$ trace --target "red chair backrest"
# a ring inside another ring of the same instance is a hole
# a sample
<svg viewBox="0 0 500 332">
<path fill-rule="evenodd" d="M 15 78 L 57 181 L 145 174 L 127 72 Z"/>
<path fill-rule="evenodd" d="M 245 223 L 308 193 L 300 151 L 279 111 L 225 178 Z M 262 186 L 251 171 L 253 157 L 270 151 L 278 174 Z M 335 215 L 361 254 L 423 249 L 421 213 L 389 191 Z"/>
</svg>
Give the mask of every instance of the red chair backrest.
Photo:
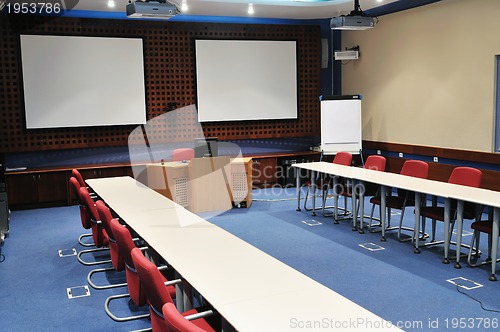
<svg viewBox="0 0 500 332">
<path fill-rule="evenodd" d="M 403 165 L 403 166 L 400 172 L 401 175 L 411 176 L 413 177 L 425 179 L 428 177 L 428 169 L 429 167 L 427 163 L 422 161 L 416 160 L 407 160 Z"/>
<path fill-rule="evenodd" d="M 120 253 L 118 244 L 116 242 L 110 223 L 113 218 L 110 210 L 102 200 L 98 200 L 95 204 L 99 217 L 105 230 L 107 234 L 109 243 L 110 253 L 112 264 L 116 271 L 122 271 L 124 268 L 124 264 L 123 259 Z"/>
<path fill-rule="evenodd" d="M 338 152 L 335 156 L 332 162 L 335 164 L 343 165 L 346 166 L 350 166 L 352 162 L 352 154 L 348 152 Z"/>
<path fill-rule="evenodd" d="M 76 178 L 78 181 L 80 185 L 80 187 L 86 187 L 85 181 L 84 180 L 80 172 L 76 169 L 72 169 L 72 176 Z"/>
<path fill-rule="evenodd" d="M 92 234 L 94 243 L 97 247 L 101 247 L 107 245 L 108 245 L 108 238 L 100 220 L 97 210 L 93 201 L 90 196 L 88 191 L 86 187 L 80 187 L 79 191 L 80 193 L 80 198 L 82 203 L 85 207 L 89 216 L 91 222 Z"/>
<path fill-rule="evenodd" d="M 120 254 L 126 266 L 126 275 L 128 290 L 132 301 L 135 305 L 140 306 L 146 304 L 146 297 L 134 264 L 131 254 L 132 249 L 136 248 L 131 235 L 128 229 L 120 224 L 117 219 L 111 219 L 110 224 L 112 231 L 119 249 Z"/>
<path fill-rule="evenodd" d="M 167 288 L 164 283 L 164 279 L 161 273 L 156 266 L 149 259 L 148 260 L 138 248 L 134 248 L 131 253 L 134 263 L 142 285 L 145 291 L 150 307 L 152 327 L 153 331 L 167 331 L 166 328 L 162 312 L 162 308 L 165 303 L 173 303 L 173 300 Z"/>
<path fill-rule="evenodd" d="M 83 228 L 88 229 L 92 228 L 91 227 L 91 221 L 87 212 L 87 211 L 86 207 L 82 204 L 80 196 L 80 192 L 79 190 L 81 186 L 80 185 L 78 181 L 75 177 L 71 177 L 69 181 L 74 195 L 75 195 L 79 203 L 80 211 L 80 215 L 81 221 Z"/>
<path fill-rule="evenodd" d="M 372 155 L 368 156 L 365 162 L 364 167 L 365 169 L 369 169 L 379 171 L 385 171 L 386 163 L 386 158 L 382 156 L 376 155 Z"/>
<path fill-rule="evenodd" d="M 109 238 L 114 239 L 113 233 L 111 227 L 109 223 L 110 223 L 111 219 L 113 219 L 111 212 L 104 202 L 101 200 L 99 200 L 95 202 L 95 206 L 98 213 L 99 219 L 100 220 L 101 220 L 103 226 Z"/>
<path fill-rule="evenodd" d="M 482 178 L 482 172 L 476 168 L 468 167 L 457 167 L 453 169 L 448 181 L 450 183 L 456 184 L 473 187 L 480 187 Z"/>
<path fill-rule="evenodd" d="M 186 319 L 181 313 L 179 313 L 177 309 L 173 303 L 168 302 L 163 305 L 162 310 L 164 317 L 165 323 L 167 327 L 167 332 L 206 332 L 205 330 L 195 325 L 191 322 Z"/>
<path fill-rule="evenodd" d="M 189 148 L 181 148 L 177 149 L 174 149 L 172 152 L 172 161 L 177 161 L 190 160 L 195 157 L 194 150 L 195 149 Z"/>
</svg>

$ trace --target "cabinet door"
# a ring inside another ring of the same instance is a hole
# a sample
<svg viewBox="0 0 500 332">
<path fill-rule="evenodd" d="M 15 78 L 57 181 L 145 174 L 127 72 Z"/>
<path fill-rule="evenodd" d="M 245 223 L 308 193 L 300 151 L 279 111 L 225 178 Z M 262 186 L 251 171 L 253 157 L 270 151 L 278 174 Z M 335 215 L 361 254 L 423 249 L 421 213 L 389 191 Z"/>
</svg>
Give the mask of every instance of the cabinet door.
<svg viewBox="0 0 500 332">
<path fill-rule="evenodd" d="M 67 190 L 68 186 L 65 172 L 49 172 L 45 173 L 40 173 L 34 177 L 37 179 L 38 203 L 56 202 L 60 202 L 65 203 L 67 200 L 68 194 Z"/>
<path fill-rule="evenodd" d="M 82 176 L 84 180 L 88 179 L 92 179 L 97 177 L 95 169 L 85 169 L 81 168 L 83 169 L 78 169 L 78 170 Z"/>
<path fill-rule="evenodd" d="M 68 188 L 66 173 L 63 171 L 59 172 L 54 172 L 10 175 L 6 177 L 8 198 L 11 206 L 21 205 L 30 206 L 35 206 L 40 203 L 52 203 L 59 202 L 64 204 L 67 200 Z"/>
<path fill-rule="evenodd" d="M 277 158 L 271 157 L 273 158 L 264 158 L 254 159 L 253 164 L 253 181 L 255 185 L 261 185 L 266 186 L 275 184 L 277 181 L 277 177 L 276 173 L 277 169 Z"/>
<path fill-rule="evenodd" d="M 84 179 L 84 180 L 89 179 L 108 177 L 127 176 L 132 172 L 127 170 L 131 167 L 121 166 L 119 167 L 94 168 L 88 169 L 79 169 L 79 171 Z"/>
<path fill-rule="evenodd" d="M 9 203 L 10 206 L 25 204 L 30 204 L 36 202 L 38 199 L 38 193 L 36 175 L 32 174 L 18 174 L 14 175 L 6 175 L 6 184 Z"/>
<path fill-rule="evenodd" d="M 111 177 L 128 176 L 129 174 L 128 167 L 113 167 L 109 168 L 104 168 L 97 171 L 97 177 Z"/>
</svg>

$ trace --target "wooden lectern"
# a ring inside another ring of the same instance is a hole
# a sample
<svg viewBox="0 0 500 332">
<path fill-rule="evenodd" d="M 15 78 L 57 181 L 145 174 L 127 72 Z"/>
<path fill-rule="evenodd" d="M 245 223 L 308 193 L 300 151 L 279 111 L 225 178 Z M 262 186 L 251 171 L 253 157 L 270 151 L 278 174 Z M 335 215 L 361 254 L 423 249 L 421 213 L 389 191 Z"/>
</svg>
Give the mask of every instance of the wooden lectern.
<svg viewBox="0 0 500 332">
<path fill-rule="evenodd" d="M 199 158 L 194 158 L 189 162 L 168 162 L 151 164 L 147 165 L 147 185 L 158 192 L 193 212 L 205 212 L 231 209 L 233 205 L 239 207 L 250 207 L 252 200 L 252 163 L 251 158 L 232 158 L 221 156 L 221 157 Z"/>
</svg>

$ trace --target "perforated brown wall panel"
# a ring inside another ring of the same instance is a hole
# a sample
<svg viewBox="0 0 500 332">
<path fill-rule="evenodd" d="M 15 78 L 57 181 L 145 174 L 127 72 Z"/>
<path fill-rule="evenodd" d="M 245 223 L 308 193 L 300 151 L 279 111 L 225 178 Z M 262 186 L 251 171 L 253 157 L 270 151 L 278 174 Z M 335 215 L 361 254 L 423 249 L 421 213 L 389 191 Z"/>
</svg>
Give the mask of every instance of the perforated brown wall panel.
<svg viewBox="0 0 500 332">
<path fill-rule="evenodd" d="M 321 54 L 320 31 L 318 26 L 270 25 L 258 25 L 112 20 L 4 16 L 0 21 L 0 124 L 1 128 L 0 152 L 29 151 L 106 146 L 127 145 L 129 134 L 136 126 L 95 127 L 89 128 L 64 128 L 40 130 L 25 130 L 18 35 L 22 33 L 63 35 L 143 38 L 144 42 L 147 109 L 148 120 L 165 113 L 169 102 L 177 102 L 179 107 L 196 104 L 194 45 L 195 38 L 228 39 L 286 40 L 297 40 L 298 62 L 299 115 L 297 120 L 244 121 L 203 124 L 203 131 L 206 136 L 217 136 L 220 140 L 255 138 L 300 137 L 319 135 L 320 129 L 319 97 L 320 89 L 320 68 Z M 155 142 L 180 140 L 185 141 L 193 139 L 190 127 L 183 128 L 182 135 L 169 135 L 168 125 L 148 140 Z M 194 108 L 189 116 L 196 120 L 196 112 Z"/>
</svg>

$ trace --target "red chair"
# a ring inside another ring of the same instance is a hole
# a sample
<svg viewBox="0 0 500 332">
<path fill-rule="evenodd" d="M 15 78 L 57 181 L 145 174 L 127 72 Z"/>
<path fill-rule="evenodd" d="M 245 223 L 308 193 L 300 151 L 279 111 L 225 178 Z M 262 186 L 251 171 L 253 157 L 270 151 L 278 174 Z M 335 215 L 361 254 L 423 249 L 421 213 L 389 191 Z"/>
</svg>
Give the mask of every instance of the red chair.
<svg viewBox="0 0 500 332">
<path fill-rule="evenodd" d="M 108 245 L 109 243 L 107 234 L 103 227 L 102 223 L 99 217 L 95 204 L 91 198 L 88 191 L 85 187 L 79 187 L 80 200 L 85 208 L 88 215 L 91 223 L 92 235 L 96 249 L 81 250 L 77 255 L 78 261 L 84 265 L 88 266 L 106 263 L 111 263 L 111 260 L 91 261 L 86 261 L 81 258 L 83 254 L 109 250 Z"/>
<path fill-rule="evenodd" d="M 179 312 L 173 303 L 168 302 L 163 305 L 162 310 L 167 330 L 169 332 L 215 332 L 215 330 L 205 321 L 197 315 L 185 316 Z M 198 321 L 196 324 L 190 321 L 197 317 Z M 213 314 L 210 310 L 208 314 Z"/>
<path fill-rule="evenodd" d="M 80 172 L 76 169 L 72 169 L 72 176 L 77 179 L 78 183 L 79 183 L 80 187 L 86 187 L 86 184 Z"/>
<path fill-rule="evenodd" d="M 156 266 L 148 259 L 143 254 L 138 248 L 134 248 L 131 253 L 138 274 L 147 296 L 150 309 L 152 328 L 153 332 L 169 331 L 167 328 L 162 311 L 164 304 L 169 303 L 173 303 L 172 294 L 175 293 L 175 289 L 172 285 L 180 282 L 180 280 L 174 280 L 170 282 L 166 282 L 163 276 Z M 191 322 L 202 329 L 206 326 L 206 321 L 203 319 L 196 319 Z M 183 313 L 182 315 L 191 315 L 200 313 L 196 309 L 192 309 Z"/>
<path fill-rule="evenodd" d="M 372 155 L 367 158 L 362 168 L 371 170 L 384 172 L 386 165 L 386 158 L 382 156 L 376 155 Z M 338 196 L 344 196 L 344 210 L 347 211 L 347 199 L 352 197 L 353 190 L 352 185 L 348 182 L 346 182 L 345 185 L 340 185 L 333 189 L 336 190 L 336 198 L 335 207 L 338 203 Z M 363 196 L 375 196 L 378 192 L 378 186 L 370 183 L 363 183 L 363 190 L 364 188 Z M 362 211 L 360 225 L 359 229 L 353 223 L 353 231 L 359 230 L 359 232 L 364 234 L 363 227 L 364 211 Z M 335 213 L 335 223 L 338 223 L 337 217 Z M 326 195 L 323 195 L 325 201 L 326 199 Z M 359 204 L 356 206 L 359 207 Z"/>
<path fill-rule="evenodd" d="M 179 149 L 174 149 L 172 152 L 172 161 L 189 161 L 195 157 L 194 149 L 190 148 L 177 148 Z"/>
<path fill-rule="evenodd" d="M 80 198 L 80 194 L 79 190 L 81 186 L 77 179 L 75 177 L 71 177 L 69 180 L 72 191 L 74 195 L 77 199 L 79 204 L 80 216 L 82 227 L 85 229 L 91 229 L 91 223 L 90 218 L 85 207 L 82 202 Z M 92 237 L 92 233 L 84 234 L 79 236 L 78 240 L 79 244 L 85 247 L 89 247 L 94 246 L 94 243 L 85 243 L 82 238 Z"/>
<path fill-rule="evenodd" d="M 482 172 L 476 168 L 466 167 L 455 167 L 453 170 L 448 180 L 449 183 L 473 187 L 480 187 L 482 178 Z M 426 217 L 432 219 L 432 238 L 430 242 L 423 245 L 427 246 L 444 243 L 444 241 L 435 241 L 436 221 L 444 221 L 444 216 L 445 208 L 442 206 L 437 206 L 433 204 L 433 206 L 422 206 L 420 212 L 422 219 L 422 229 L 425 230 Z M 464 219 L 478 219 L 480 215 L 478 207 L 475 203 L 464 202 L 463 215 Z M 451 200 L 451 216 L 450 239 L 452 234 L 454 223 L 456 219 L 457 200 Z M 471 248 L 467 245 L 462 244 L 462 246 L 469 249 Z M 444 262 L 448 263 L 448 259 L 446 256 Z M 476 252 L 478 255 L 478 248 L 476 248 Z M 450 241 L 450 244 L 457 244 Z"/>
<path fill-rule="evenodd" d="M 493 223 L 492 218 L 492 212 L 490 209 L 490 215 L 488 216 L 488 220 L 479 220 L 472 223 L 471 226 L 472 230 L 474 231 L 471 242 L 468 255 L 468 262 L 469 266 L 474 267 L 483 266 L 481 265 L 491 264 L 492 260 L 491 256 Z M 473 248 L 479 248 L 480 240 L 480 236 L 482 232 L 488 235 L 488 257 L 482 262 L 478 262 L 477 260 L 480 256 L 477 250 L 474 256 L 476 261 L 474 263 L 472 257 Z M 496 279 L 496 275 L 490 276 L 490 280 L 495 281 Z M 500 262 L 500 259 L 497 259 L 497 262 Z"/>
<path fill-rule="evenodd" d="M 352 162 L 352 154 L 348 152 L 338 152 L 335 156 L 332 162 L 332 163 L 346 166 L 350 166 Z"/>
<path fill-rule="evenodd" d="M 348 152 L 338 152 L 333 159 L 332 163 L 346 166 L 351 166 L 352 160 L 352 154 Z M 326 193 L 329 188 L 329 184 L 332 179 L 330 176 L 323 176 L 319 179 L 319 183 L 315 183 L 315 186 L 322 189 L 323 193 L 322 197 L 325 197 Z M 309 181 L 304 184 L 308 187 L 306 193 L 304 201 L 304 210 L 309 211 L 313 209 L 307 208 L 307 201 L 310 189 L 311 189 L 312 183 Z M 322 212 L 327 207 L 321 206 Z M 315 213 L 313 210 L 313 215 L 315 215 Z"/>
<path fill-rule="evenodd" d="M 151 315 L 147 314 L 123 317 L 119 317 L 112 313 L 110 309 L 110 305 L 111 301 L 122 298 L 130 297 L 130 299 L 135 306 L 140 307 L 146 305 L 147 302 L 145 293 L 140 281 L 138 274 L 131 256 L 131 252 L 136 246 L 132 237 L 127 227 L 119 223 L 118 220 L 113 218 L 110 221 L 109 225 L 117 245 L 119 254 L 124 263 L 126 275 L 128 293 L 109 296 L 105 301 L 105 310 L 108 316 L 115 321 L 119 322 L 123 322 L 138 319 L 147 318 Z"/>
<path fill-rule="evenodd" d="M 387 225 L 386 230 L 391 230 L 398 229 L 398 240 L 405 241 L 412 239 L 403 239 L 401 236 L 401 231 L 404 230 L 413 232 L 413 228 L 403 227 L 403 220 L 406 207 L 411 206 L 415 206 L 415 194 L 398 188 L 397 195 L 393 196 L 390 192 L 386 197 L 387 219 Z M 402 175 L 425 179 L 428 177 L 428 164 L 425 162 L 417 160 L 407 160 L 403 165 L 400 174 Z M 377 195 L 370 199 L 370 203 L 372 203 L 369 226 L 370 231 L 373 232 L 372 227 L 372 223 L 374 211 L 376 205 L 381 206 L 381 196 Z M 396 227 L 391 227 L 390 223 L 391 221 L 391 209 L 401 210 L 399 225 Z"/>
<path fill-rule="evenodd" d="M 92 199 L 96 199 L 97 197 L 95 193 L 91 191 L 91 190 L 86 184 L 80 172 L 76 169 L 72 169 L 72 176 L 75 177 L 80 185 L 80 187 L 84 187 L 88 189 L 86 190 L 89 190 L 89 193 Z"/>
<path fill-rule="evenodd" d="M 125 266 L 122 256 L 120 255 L 119 248 L 112 231 L 110 223 L 113 218 L 110 210 L 102 200 L 98 200 L 95 204 L 98 214 L 108 238 L 109 247 L 112 267 L 107 268 L 95 269 L 89 272 L 87 279 L 89 285 L 95 289 L 106 289 L 127 286 L 127 283 L 110 284 L 101 286 L 96 284 L 92 281 L 92 276 L 97 273 L 105 273 L 113 270 L 119 272 L 123 271 Z"/>
</svg>

